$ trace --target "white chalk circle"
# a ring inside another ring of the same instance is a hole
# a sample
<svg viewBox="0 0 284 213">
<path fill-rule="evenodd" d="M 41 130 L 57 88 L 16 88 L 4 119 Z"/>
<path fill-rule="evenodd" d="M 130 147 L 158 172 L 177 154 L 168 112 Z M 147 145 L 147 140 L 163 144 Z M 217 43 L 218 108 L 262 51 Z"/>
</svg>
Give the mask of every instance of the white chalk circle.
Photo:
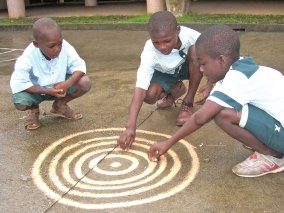
<svg viewBox="0 0 284 213">
<path fill-rule="evenodd" d="M 0 46 L 0 63 L 4 62 L 8 62 L 16 60 L 19 56 L 19 55 L 23 53 L 24 49 L 7 48 L 1 48 Z M 4 56 L 5 58 L 5 59 L 3 58 Z"/>
<path fill-rule="evenodd" d="M 185 189 L 195 178 L 199 169 L 199 160 L 193 146 L 185 140 L 181 140 L 171 148 L 165 156 L 157 163 L 149 161 L 147 156 L 147 152 L 150 146 L 157 141 L 162 141 L 172 136 L 151 131 L 137 130 L 136 140 L 128 152 L 122 151 L 119 147 L 115 148 L 117 139 L 124 129 L 120 128 L 108 128 L 106 129 L 96 129 L 77 133 L 69 135 L 53 143 L 42 152 L 34 163 L 32 170 L 32 174 L 34 182 L 38 188 L 44 192 L 47 196 L 59 203 L 84 209 L 105 209 L 134 206 L 152 202 L 169 197 Z M 182 155 L 175 151 L 176 150 L 182 150 Z"/>
</svg>

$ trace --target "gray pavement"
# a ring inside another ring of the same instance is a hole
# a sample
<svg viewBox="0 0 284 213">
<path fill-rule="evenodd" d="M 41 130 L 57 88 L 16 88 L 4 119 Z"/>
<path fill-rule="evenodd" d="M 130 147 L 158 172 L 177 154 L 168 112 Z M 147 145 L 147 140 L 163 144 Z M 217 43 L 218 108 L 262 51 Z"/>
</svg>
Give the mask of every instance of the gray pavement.
<svg viewBox="0 0 284 213">
<path fill-rule="evenodd" d="M 185 138 L 186 142 L 182 141 L 174 146 L 169 154 L 158 164 L 149 163 L 145 154 L 152 141 L 162 140 L 176 131 L 175 120 L 180 108 L 174 107 L 169 110 L 156 110 L 154 106 L 144 104 L 138 120 L 139 130 L 145 130 L 149 132 L 139 132 L 133 149 L 128 152 L 123 152 L 115 147 L 115 139 L 121 131 L 111 128 L 123 128 L 126 122 L 128 108 L 135 84 L 136 70 L 139 64 L 139 57 L 145 41 L 149 37 L 145 31 L 64 31 L 64 36 L 87 62 L 88 74 L 94 84 L 91 91 L 81 98 L 70 103 L 71 107 L 83 113 L 84 119 L 77 121 L 68 121 L 52 116 L 49 112 L 52 102 L 46 102 L 41 105 L 41 128 L 35 131 L 26 131 L 23 126 L 25 113 L 16 111 L 11 102 L 11 92 L 9 86 L 9 80 L 14 62 L 0 62 L 1 99 L 0 106 L 1 123 L 0 128 L 0 212 L 6 212 L 142 212 L 191 212 L 195 213 L 212 212 L 257 213 L 261 212 L 270 213 L 283 212 L 284 207 L 283 198 L 284 172 L 251 179 L 237 177 L 230 171 L 233 166 L 246 158 L 252 152 L 243 148 L 241 144 L 223 133 L 212 121 L 197 132 Z M 284 32 L 240 32 L 242 54 L 251 54 L 258 63 L 284 71 L 283 49 L 284 39 Z M 24 49 L 31 40 L 31 33 L 27 31 L 0 32 L 0 48 Z M 0 55 L 0 61 L 17 57 L 20 52 L 15 51 L 10 53 Z"/>
</svg>

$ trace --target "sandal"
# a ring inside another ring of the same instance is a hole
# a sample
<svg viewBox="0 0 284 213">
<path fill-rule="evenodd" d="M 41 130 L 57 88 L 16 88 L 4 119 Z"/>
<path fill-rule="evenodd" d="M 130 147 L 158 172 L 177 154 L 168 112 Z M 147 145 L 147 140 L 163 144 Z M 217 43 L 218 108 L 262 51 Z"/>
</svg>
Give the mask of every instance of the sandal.
<svg viewBox="0 0 284 213">
<path fill-rule="evenodd" d="M 68 105 L 64 105 L 61 107 L 56 106 L 56 104 L 54 104 L 53 103 L 52 108 L 50 111 L 51 113 L 64 118 L 69 119 L 77 120 L 82 118 L 84 116 L 81 113 L 77 112 L 76 112 L 69 107 Z"/>
<path fill-rule="evenodd" d="M 34 130 L 39 128 L 41 124 L 40 124 L 39 120 L 39 116 L 40 112 L 39 113 L 39 109 L 38 107 L 36 108 L 28 109 L 27 111 L 27 115 L 25 121 L 25 126 L 27 130 Z"/>
<path fill-rule="evenodd" d="M 180 81 L 175 84 L 175 85 L 170 88 L 171 92 L 167 94 L 162 93 L 162 98 L 157 101 L 156 104 L 157 108 L 160 109 L 166 109 L 173 106 L 174 104 L 176 107 L 175 100 L 176 100 L 182 96 L 186 92 L 186 88 L 182 81 Z"/>
</svg>

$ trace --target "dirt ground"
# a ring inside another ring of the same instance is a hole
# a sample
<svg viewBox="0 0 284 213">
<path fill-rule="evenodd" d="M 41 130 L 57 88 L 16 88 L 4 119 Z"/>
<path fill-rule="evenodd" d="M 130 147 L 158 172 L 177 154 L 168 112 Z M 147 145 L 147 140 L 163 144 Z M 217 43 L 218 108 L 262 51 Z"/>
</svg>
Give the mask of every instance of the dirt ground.
<svg viewBox="0 0 284 213">
<path fill-rule="evenodd" d="M 1 117 L 0 134 L 1 147 L 0 152 L 0 206 L 1 212 L 77 212 L 190 212 L 199 213 L 210 212 L 219 213 L 226 212 L 275 213 L 282 212 L 284 207 L 283 198 L 284 172 L 252 179 L 236 177 L 230 169 L 249 155 L 251 151 L 246 149 L 238 142 L 222 132 L 215 124 L 211 122 L 173 147 L 165 159 L 158 164 L 150 163 L 147 159 L 146 152 L 152 142 L 166 139 L 176 131 L 175 120 L 180 107 L 174 107 L 168 110 L 156 110 L 155 106 L 144 104 L 139 117 L 137 138 L 133 147 L 129 152 L 124 152 L 115 146 L 116 140 L 126 122 L 128 107 L 133 93 L 140 54 L 148 36 L 145 31 L 112 31 L 86 30 L 84 31 L 64 31 L 64 38 L 72 44 L 87 64 L 88 74 L 93 84 L 91 91 L 84 96 L 70 103 L 71 107 L 83 113 L 84 118 L 77 121 L 68 121 L 55 117 L 49 113 L 51 102 L 44 102 L 41 106 L 40 120 L 42 125 L 37 131 L 26 131 L 23 126 L 25 113 L 16 111 L 11 102 L 11 93 L 9 81 L 14 61 L 0 63 L 0 81 L 1 92 L 0 113 Z M 242 45 L 241 54 L 251 54 L 258 63 L 284 71 L 284 57 L 283 59 L 284 32 L 239 32 Z M 0 48 L 24 49 L 32 38 L 29 31 L 4 32 L 0 33 Z M 0 56 L 0 61 L 16 58 L 22 51 L 17 50 Z"/>
</svg>

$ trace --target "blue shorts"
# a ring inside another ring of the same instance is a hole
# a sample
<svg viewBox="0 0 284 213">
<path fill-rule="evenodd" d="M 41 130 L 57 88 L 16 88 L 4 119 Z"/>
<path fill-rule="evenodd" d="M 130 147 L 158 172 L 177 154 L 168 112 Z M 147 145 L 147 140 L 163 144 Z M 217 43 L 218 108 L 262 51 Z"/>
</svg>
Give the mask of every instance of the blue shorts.
<svg viewBox="0 0 284 213">
<path fill-rule="evenodd" d="M 176 69 L 174 74 L 171 74 L 163 73 L 157 70 L 155 70 L 151 80 L 151 83 L 158 83 L 163 89 L 166 93 L 169 90 L 171 86 L 175 84 L 179 81 L 185 80 L 189 80 L 189 69 L 188 60 L 187 60 L 177 68 Z"/>
<path fill-rule="evenodd" d="M 241 113 L 246 113 L 247 119 L 246 123 L 244 127 L 244 128 L 255 135 L 257 139 L 258 139 L 269 147 L 279 152 L 284 153 L 284 129 L 280 122 L 264 111 L 252 105 L 248 104 L 248 106 L 246 110 Z"/>
<path fill-rule="evenodd" d="M 21 92 L 19 92 L 12 95 L 12 102 L 15 104 L 17 104 L 25 106 L 34 106 L 38 105 L 42 102 L 47 100 L 48 101 L 56 100 L 58 97 L 53 96 L 45 94 L 40 94 L 30 93 L 23 91 Z M 76 88 L 74 85 L 70 87 L 69 87 L 67 91 L 67 94 L 71 94 L 75 92 Z M 72 75 L 67 75 L 66 78 L 67 79 Z"/>
</svg>

